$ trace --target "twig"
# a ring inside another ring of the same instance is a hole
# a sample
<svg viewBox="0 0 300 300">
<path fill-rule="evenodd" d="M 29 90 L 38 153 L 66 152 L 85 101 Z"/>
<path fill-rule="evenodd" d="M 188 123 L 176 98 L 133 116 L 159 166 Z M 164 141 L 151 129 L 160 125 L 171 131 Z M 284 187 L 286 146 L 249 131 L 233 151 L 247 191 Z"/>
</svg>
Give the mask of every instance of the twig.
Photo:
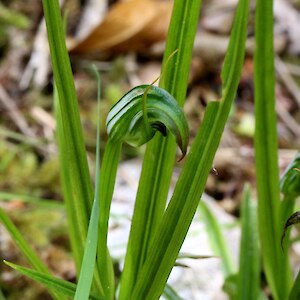
<svg viewBox="0 0 300 300">
<path fill-rule="evenodd" d="M 300 66 L 295 64 L 289 63 L 285 63 L 285 64 L 287 68 L 290 73 L 290 74 L 300 77 Z"/>
<path fill-rule="evenodd" d="M 275 59 L 275 65 L 277 73 L 285 85 L 293 96 L 299 107 L 300 105 L 300 89 L 299 87 L 293 78 L 290 74 L 290 73 L 284 62 L 277 56 Z"/>
<path fill-rule="evenodd" d="M 277 101 L 276 106 L 276 110 L 277 114 L 282 120 L 285 124 L 295 136 L 299 137 L 300 135 L 300 126 L 291 115 L 280 102 Z"/>
<path fill-rule="evenodd" d="M 10 117 L 22 133 L 27 136 L 32 137 L 36 137 L 34 131 L 30 128 L 25 119 L 19 111 L 16 105 L 14 100 L 8 95 L 4 88 L 0 84 L 0 100 L 3 105 L 7 110 Z"/>
</svg>

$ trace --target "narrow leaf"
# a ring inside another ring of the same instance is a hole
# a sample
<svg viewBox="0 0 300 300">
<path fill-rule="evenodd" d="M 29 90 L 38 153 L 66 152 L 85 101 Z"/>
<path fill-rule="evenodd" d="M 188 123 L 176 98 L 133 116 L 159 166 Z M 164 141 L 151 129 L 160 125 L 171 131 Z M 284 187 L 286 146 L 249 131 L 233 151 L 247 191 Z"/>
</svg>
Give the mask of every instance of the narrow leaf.
<svg viewBox="0 0 300 300">
<path fill-rule="evenodd" d="M 293 285 L 288 299 L 291 300 L 296 300 L 300 299 L 300 271 L 299 271 Z"/>
<path fill-rule="evenodd" d="M 112 261 L 107 246 L 108 225 L 110 213 L 110 209 L 114 188 L 116 178 L 116 174 L 121 152 L 121 142 L 115 143 L 109 139 L 106 145 L 103 157 L 99 183 L 99 209 L 100 213 L 99 220 L 99 234 L 98 241 L 97 262 L 100 273 L 100 277 L 106 299 L 113 299 L 115 290 L 114 283 L 114 274 Z"/>
<path fill-rule="evenodd" d="M 22 274 L 44 285 L 50 290 L 55 291 L 62 294 L 62 295 L 73 298 L 75 294 L 76 286 L 76 285 L 72 283 L 55 277 L 50 275 L 47 275 L 43 273 L 27 268 L 18 265 L 5 261 L 4 261 L 7 265 L 16 270 Z M 101 298 L 93 294 L 89 295 L 89 299 L 94 300 L 104 300 L 104 298 Z"/>
<path fill-rule="evenodd" d="M 164 297 L 168 300 L 183 300 L 183 298 L 181 298 L 171 286 L 167 284 L 164 290 L 164 294 L 163 292 Z"/>
<path fill-rule="evenodd" d="M 255 25 L 256 47 L 254 59 L 255 74 L 254 72 L 255 92 L 255 121 L 256 125 L 255 134 L 255 152 L 257 183 L 258 201 L 258 210 L 259 230 L 264 270 L 274 298 L 276 300 L 286 299 L 291 285 L 291 275 L 287 257 L 280 248 L 281 223 L 280 214 L 280 210 L 279 170 L 278 166 L 276 117 L 275 108 L 275 83 L 274 60 L 273 37 L 273 0 L 257 0 L 256 7 Z"/>
<path fill-rule="evenodd" d="M 0 219 L 2 223 L 5 227 L 22 253 L 28 260 L 33 267 L 37 270 L 41 272 L 50 273 L 48 269 L 34 251 L 24 238 L 23 236 L 13 223 L 11 221 L 5 212 L 1 207 L 0 209 Z"/>
<path fill-rule="evenodd" d="M 201 212 L 201 220 L 204 222 L 207 234 L 208 234 L 209 242 L 215 255 L 219 256 L 221 259 L 222 267 L 225 277 L 229 276 L 229 275 L 234 273 L 236 268 L 232 260 L 232 256 L 230 254 L 228 246 L 226 243 L 224 236 L 222 232 L 221 226 L 209 207 L 203 200 L 199 205 L 199 209 Z"/>
<path fill-rule="evenodd" d="M 240 247 L 240 263 L 238 279 L 238 294 L 237 299 L 255 300 L 259 298 L 260 270 L 260 257 L 258 241 L 258 229 L 256 207 L 250 196 L 250 187 L 246 185 L 244 191 L 243 195 L 241 212 L 242 226 L 242 233 Z"/>
<path fill-rule="evenodd" d="M 35 205 L 42 208 L 49 209 L 56 209 L 61 210 L 65 209 L 63 203 L 59 202 L 58 201 L 53 199 L 49 199 L 39 198 L 27 195 L 19 194 L 8 193 L 4 192 L 0 192 L 0 197 L 2 201 L 11 201 L 16 200 Z"/>
<path fill-rule="evenodd" d="M 24 238 L 23 236 L 16 227 L 11 221 L 5 212 L 1 207 L 0 209 L 0 220 L 1 222 L 9 233 L 19 249 L 29 262 L 33 268 L 42 273 L 51 275 L 50 274 L 50 272 L 47 267 L 37 255 L 31 247 Z M 55 300 L 56 299 L 60 299 L 54 291 L 51 293 Z"/>
<path fill-rule="evenodd" d="M 96 168 L 95 181 L 96 183 L 94 199 L 88 230 L 86 243 L 79 277 L 75 295 L 74 300 L 84 300 L 89 298 L 90 290 L 93 278 L 96 256 L 98 240 L 98 233 L 99 211 L 99 191 L 100 157 L 100 95 L 101 86 L 100 77 L 95 66 L 93 70 L 96 76 L 98 84 L 97 103 L 98 108 L 97 111 L 98 115 L 97 128 L 96 157 Z"/>
<path fill-rule="evenodd" d="M 64 191 L 64 198 L 67 208 L 68 223 L 69 227 L 74 227 L 73 232 L 77 232 L 77 235 L 71 235 L 72 242 L 71 243 L 77 269 L 79 273 L 87 231 L 89 217 L 91 209 L 93 196 L 91 180 L 89 174 L 84 142 L 79 113 L 76 94 L 70 62 L 65 43 L 64 28 L 61 18 L 58 0 L 43 0 L 43 4 L 48 35 L 52 64 L 55 82 L 58 94 L 58 105 L 60 112 L 60 116 L 58 119 L 58 133 L 60 152 L 62 167 L 62 176 Z"/>
</svg>

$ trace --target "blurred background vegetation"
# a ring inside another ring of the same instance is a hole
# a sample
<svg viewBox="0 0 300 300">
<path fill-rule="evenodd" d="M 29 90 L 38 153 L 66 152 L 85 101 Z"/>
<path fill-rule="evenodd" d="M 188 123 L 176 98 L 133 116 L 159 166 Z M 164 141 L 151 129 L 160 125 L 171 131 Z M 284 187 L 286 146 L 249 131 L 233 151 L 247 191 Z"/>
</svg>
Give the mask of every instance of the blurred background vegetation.
<svg viewBox="0 0 300 300">
<path fill-rule="evenodd" d="M 26 196 L 49 199 L 54 203 L 61 203 L 57 150 L 55 142 L 55 123 L 52 98 L 53 86 L 49 54 L 41 0 L 7 0 L 0 3 L 0 206 L 7 210 L 15 223 L 34 245 L 42 257 L 56 274 L 70 280 L 75 278 L 74 267 L 69 257 L 69 246 L 63 209 L 26 203 Z M 111 106 L 128 90 L 136 85 L 152 82 L 160 72 L 165 40 L 172 8 L 172 0 L 138 0 L 125 1 L 103 0 L 63 0 L 62 10 L 67 19 L 67 43 L 71 58 L 91 172 L 93 174 L 96 137 L 96 93 L 97 84 L 89 69 L 94 63 L 101 73 L 102 87 L 101 105 L 103 114 L 100 118 L 101 126 L 102 148 L 106 140 L 105 117 Z M 253 1 L 247 43 L 247 54 L 235 104 L 214 164 L 215 170 L 208 179 L 206 193 L 213 197 L 221 208 L 235 217 L 239 217 L 241 195 L 245 181 L 255 187 L 255 176 L 253 146 L 254 123 L 253 84 L 253 60 L 254 38 L 253 14 L 255 6 Z M 280 166 L 282 172 L 294 156 L 300 144 L 300 22 L 300 2 L 296 0 L 277 0 L 274 7 L 276 64 L 277 79 L 276 86 Z M 219 98 L 220 88 L 220 72 L 229 37 L 236 0 L 207 0 L 203 3 L 196 40 L 189 81 L 188 97 L 184 109 L 188 117 L 192 139 L 201 120 L 203 111 L 208 102 Z M 10 299 L 23 299 L 49 299 L 43 288 L 16 274 L 0 263 L 0 284 Z M 0 227 L 0 258 L 22 263 L 17 251 L 2 227 Z M 144 148 L 136 149 L 126 145 L 123 150 L 123 160 L 141 157 Z M 300 249 L 295 252 L 296 262 L 300 263 Z"/>
</svg>

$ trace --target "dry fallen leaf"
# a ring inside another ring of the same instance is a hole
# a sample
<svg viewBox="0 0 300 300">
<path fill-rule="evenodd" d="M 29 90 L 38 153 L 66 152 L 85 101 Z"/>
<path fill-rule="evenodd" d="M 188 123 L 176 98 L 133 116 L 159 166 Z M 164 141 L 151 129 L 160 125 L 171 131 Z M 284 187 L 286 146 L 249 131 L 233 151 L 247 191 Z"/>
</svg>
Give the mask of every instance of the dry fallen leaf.
<svg viewBox="0 0 300 300">
<path fill-rule="evenodd" d="M 119 2 L 110 9 L 102 22 L 83 40 L 74 45 L 70 50 L 70 54 L 90 54 L 94 55 L 105 52 L 119 52 L 133 50 L 145 49 L 155 42 L 164 40 L 167 34 L 170 19 L 171 15 L 173 2 L 169 1 L 141 0 L 130 0 L 132 1 Z"/>
</svg>

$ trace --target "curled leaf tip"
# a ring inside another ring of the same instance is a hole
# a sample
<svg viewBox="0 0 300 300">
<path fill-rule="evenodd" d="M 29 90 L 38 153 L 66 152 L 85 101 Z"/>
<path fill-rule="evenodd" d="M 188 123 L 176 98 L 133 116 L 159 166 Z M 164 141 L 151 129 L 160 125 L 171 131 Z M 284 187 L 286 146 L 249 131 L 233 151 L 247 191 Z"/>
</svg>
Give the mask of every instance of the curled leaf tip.
<svg viewBox="0 0 300 300">
<path fill-rule="evenodd" d="M 287 229 L 292 225 L 300 223 L 300 211 L 297 211 L 291 215 L 288 219 L 285 224 L 281 238 L 281 244 L 282 250 L 284 250 L 283 245 L 284 240 Z"/>
<path fill-rule="evenodd" d="M 127 93 L 113 106 L 108 115 L 106 122 L 108 134 L 110 139 L 117 142 L 125 142 L 134 146 L 139 146 L 151 140 L 158 130 L 163 136 L 167 136 L 169 131 L 176 139 L 176 141 L 182 152 L 182 157 L 179 159 L 182 160 L 186 153 L 189 139 L 189 128 L 183 111 L 173 96 L 163 89 L 152 85 L 142 85 L 132 89 Z"/>
</svg>

